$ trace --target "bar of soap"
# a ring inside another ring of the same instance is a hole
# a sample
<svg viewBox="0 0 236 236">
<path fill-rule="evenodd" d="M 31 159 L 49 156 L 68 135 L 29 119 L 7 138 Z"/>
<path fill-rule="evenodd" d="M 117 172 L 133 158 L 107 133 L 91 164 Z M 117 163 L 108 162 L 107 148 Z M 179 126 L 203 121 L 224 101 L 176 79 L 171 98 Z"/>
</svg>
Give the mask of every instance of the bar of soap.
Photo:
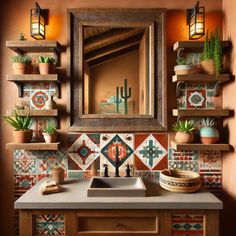
<svg viewBox="0 0 236 236">
<path fill-rule="evenodd" d="M 60 186 L 56 184 L 56 181 L 47 181 L 43 183 L 40 187 L 39 192 L 43 195 L 47 194 L 56 193 L 60 192 L 61 188 Z"/>
</svg>

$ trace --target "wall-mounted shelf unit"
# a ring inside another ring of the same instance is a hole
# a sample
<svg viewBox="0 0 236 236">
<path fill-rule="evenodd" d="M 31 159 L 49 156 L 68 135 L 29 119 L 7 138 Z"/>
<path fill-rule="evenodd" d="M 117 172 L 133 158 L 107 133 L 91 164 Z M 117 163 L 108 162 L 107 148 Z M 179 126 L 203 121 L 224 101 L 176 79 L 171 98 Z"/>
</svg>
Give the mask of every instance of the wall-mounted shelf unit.
<svg viewBox="0 0 236 236">
<path fill-rule="evenodd" d="M 30 52 L 48 52 L 57 53 L 61 52 L 62 48 L 58 41 L 53 41 L 30 41 L 24 40 L 26 41 L 6 41 L 6 47 L 16 52 L 17 53 L 21 53 L 19 54 Z"/>
<path fill-rule="evenodd" d="M 172 111 L 172 115 L 175 116 L 181 116 L 196 117 L 194 116 L 200 117 L 207 116 L 222 117 L 229 116 L 230 110 L 224 109 L 173 109 Z"/>
<path fill-rule="evenodd" d="M 60 143 L 61 142 L 53 143 L 46 143 L 40 142 L 42 143 L 7 143 L 6 146 L 7 149 L 16 150 L 48 150 L 58 150 Z"/>
<path fill-rule="evenodd" d="M 189 143 L 179 144 L 173 141 L 171 141 L 171 147 L 176 150 L 179 151 L 193 150 L 200 151 L 205 151 L 209 150 L 214 151 L 228 151 L 232 150 L 232 146 L 228 144 L 209 144 L 193 143 Z"/>
<path fill-rule="evenodd" d="M 23 97 L 23 85 L 27 83 L 35 83 L 48 82 L 52 82 L 57 83 L 57 87 L 56 85 L 57 90 L 55 95 L 60 98 L 59 93 L 58 85 L 59 81 L 58 76 L 57 74 L 39 75 L 41 74 L 25 74 L 21 75 L 9 74 L 7 75 L 6 76 L 6 80 L 12 82 L 16 84 L 18 88 L 18 95 L 19 97 Z"/>
<path fill-rule="evenodd" d="M 54 109 L 50 110 L 29 110 L 29 115 L 33 117 L 45 117 L 58 116 L 58 111 L 57 109 Z M 18 110 L 18 114 L 20 115 L 24 115 L 27 114 L 28 111 L 22 111 Z"/>
<path fill-rule="evenodd" d="M 188 74 L 184 75 L 176 75 L 172 76 L 172 82 L 175 83 L 182 82 L 180 81 L 187 82 L 198 82 L 209 83 L 222 82 L 226 82 L 230 80 L 231 76 L 230 74 L 220 74 L 220 75 L 216 77 L 215 75 L 201 74 Z"/>
<path fill-rule="evenodd" d="M 198 52 L 202 52 L 204 44 L 204 41 L 177 41 L 173 46 L 173 51 L 178 52 L 179 50 L 183 48 L 185 53 Z M 221 46 L 224 48 L 229 48 L 231 45 L 230 41 L 221 41 Z"/>
</svg>

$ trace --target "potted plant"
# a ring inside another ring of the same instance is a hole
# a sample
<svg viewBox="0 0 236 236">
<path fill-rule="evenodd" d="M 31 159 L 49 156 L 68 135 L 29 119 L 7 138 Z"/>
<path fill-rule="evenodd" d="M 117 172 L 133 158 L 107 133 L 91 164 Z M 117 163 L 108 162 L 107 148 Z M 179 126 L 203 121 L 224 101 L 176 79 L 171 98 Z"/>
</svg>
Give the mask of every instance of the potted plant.
<svg viewBox="0 0 236 236">
<path fill-rule="evenodd" d="M 177 143 L 188 143 L 193 142 L 194 138 L 193 132 L 195 129 L 194 125 L 192 121 L 187 121 L 189 120 L 181 121 L 182 120 L 178 121 L 173 125 L 173 130 L 176 131 L 175 139 Z"/>
<path fill-rule="evenodd" d="M 42 131 L 44 133 L 42 133 L 44 137 L 46 143 L 55 143 L 57 139 L 56 126 L 57 125 L 53 122 L 47 122 L 46 126 L 44 127 Z"/>
<path fill-rule="evenodd" d="M 190 74 L 192 73 L 192 69 L 191 65 L 187 64 L 187 59 L 183 57 L 179 57 L 179 55 L 176 60 L 177 64 L 174 68 L 175 74 L 177 75 Z"/>
<path fill-rule="evenodd" d="M 207 30 L 206 38 L 204 42 L 204 47 L 203 52 L 201 56 L 201 67 L 203 72 L 209 74 L 214 75 L 214 74 L 218 76 L 222 70 L 222 52 L 219 35 L 219 30 L 218 28 L 215 32 L 211 32 L 210 37 L 209 39 L 208 31 Z"/>
<path fill-rule="evenodd" d="M 11 126 L 15 128 L 15 130 L 13 130 L 13 135 L 15 142 L 20 143 L 27 143 L 31 142 L 33 131 L 34 130 L 30 129 L 31 123 L 31 117 L 28 115 L 23 116 L 19 115 L 15 110 L 13 113 L 13 115 L 5 116 L 2 118 L 7 122 L 8 122 Z"/>
<path fill-rule="evenodd" d="M 40 74 L 45 75 L 52 73 L 54 73 L 56 60 L 55 59 L 54 57 L 44 56 L 39 56 L 38 61 L 39 70 Z"/>
<path fill-rule="evenodd" d="M 31 57 L 24 55 L 16 55 L 11 58 L 13 63 L 13 65 L 12 63 L 13 69 L 15 74 L 22 74 L 29 73 L 30 66 L 31 62 Z"/>
<path fill-rule="evenodd" d="M 218 142 L 219 140 L 219 134 L 218 130 L 213 126 L 215 126 L 215 122 L 213 118 L 208 117 L 206 118 L 201 120 L 202 127 L 200 129 L 200 138 L 202 143 L 205 144 L 213 144 Z"/>
</svg>

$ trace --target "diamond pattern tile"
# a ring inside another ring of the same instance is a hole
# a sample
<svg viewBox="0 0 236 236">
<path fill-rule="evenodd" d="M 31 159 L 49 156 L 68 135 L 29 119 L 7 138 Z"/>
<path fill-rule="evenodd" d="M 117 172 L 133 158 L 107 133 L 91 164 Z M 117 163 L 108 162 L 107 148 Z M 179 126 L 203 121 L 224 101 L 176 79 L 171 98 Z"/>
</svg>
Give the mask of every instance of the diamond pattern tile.
<svg viewBox="0 0 236 236">
<path fill-rule="evenodd" d="M 67 151 L 70 158 L 69 163 L 70 163 L 69 167 L 74 169 L 79 169 L 86 170 L 92 163 L 92 162 L 96 160 L 100 154 L 100 151 L 97 142 L 96 135 L 93 140 L 92 138 L 93 136 L 85 134 L 82 134 L 68 149 Z"/>
</svg>

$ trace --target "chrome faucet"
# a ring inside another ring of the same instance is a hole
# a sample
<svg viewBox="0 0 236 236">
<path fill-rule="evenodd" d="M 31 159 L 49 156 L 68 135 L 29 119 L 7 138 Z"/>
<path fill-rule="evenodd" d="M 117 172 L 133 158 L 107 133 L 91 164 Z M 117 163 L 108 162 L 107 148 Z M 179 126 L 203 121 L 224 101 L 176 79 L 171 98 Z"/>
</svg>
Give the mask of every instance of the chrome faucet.
<svg viewBox="0 0 236 236">
<path fill-rule="evenodd" d="M 116 146 L 115 161 L 115 177 L 120 177 L 119 174 L 119 166 L 120 162 L 119 157 L 119 148 L 120 147 Z"/>
</svg>

